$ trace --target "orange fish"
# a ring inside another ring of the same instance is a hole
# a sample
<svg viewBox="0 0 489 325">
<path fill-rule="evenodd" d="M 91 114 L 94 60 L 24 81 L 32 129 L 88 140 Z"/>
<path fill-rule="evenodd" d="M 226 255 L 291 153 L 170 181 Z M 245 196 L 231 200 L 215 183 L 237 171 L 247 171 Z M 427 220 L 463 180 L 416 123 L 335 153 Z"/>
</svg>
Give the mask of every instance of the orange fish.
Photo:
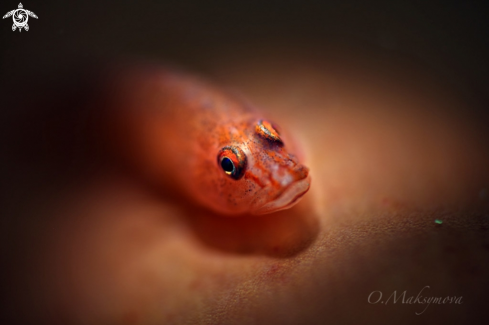
<svg viewBox="0 0 489 325">
<path fill-rule="evenodd" d="M 196 77 L 172 69 L 151 67 L 136 70 L 112 82 L 118 85 L 113 91 L 119 98 L 117 106 L 121 117 L 123 134 L 121 143 L 122 147 L 131 147 L 130 156 L 148 177 L 160 183 L 172 184 L 181 190 L 192 200 L 219 213 L 227 215 L 251 214 L 265 214 L 293 207 L 308 190 L 310 186 L 309 170 L 289 150 L 292 146 L 277 126 L 265 118 L 251 105 Z"/>
</svg>

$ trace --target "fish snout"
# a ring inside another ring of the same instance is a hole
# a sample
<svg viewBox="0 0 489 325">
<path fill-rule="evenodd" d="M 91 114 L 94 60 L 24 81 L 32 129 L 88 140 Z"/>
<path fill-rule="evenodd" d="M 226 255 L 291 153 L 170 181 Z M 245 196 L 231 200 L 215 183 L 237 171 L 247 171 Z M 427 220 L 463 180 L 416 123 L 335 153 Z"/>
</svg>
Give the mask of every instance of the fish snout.
<svg viewBox="0 0 489 325">
<path fill-rule="evenodd" d="M 271 175 L 275 182 L 279 184 L 283 188 L 287 187 L 291 184 L 304 179 L 308 177 L 309 173 L 309 168 L 299 163 L 294 162 L 290 160 L 289 164 L 281 166 Z"/>
<path fill-rule="evenodd" d="M 288 166 L 285 171 L 277 172 L 275 176 L 280 175 L 274 182 L 275 186 L 271 186 L 260 194 L 267 194 L 266 197 L 257 197 L 254 202 L 252 212 L 254 214 L 266 214 L 281 210 L 290 208 L 300 201 L 303 195 L 309 190 L 311 179 L 309 175 L 309 168 L 301 164 L 295 164 L 292 166 Z"/>
<path fill-rule="evenodd" d="M 293 174 L 293 178 L 297 181 L 301 180 L 309 176 L 309 168 L 301 164 L 297 164 L 292 170 L 291 173 Z"/>
</svg>

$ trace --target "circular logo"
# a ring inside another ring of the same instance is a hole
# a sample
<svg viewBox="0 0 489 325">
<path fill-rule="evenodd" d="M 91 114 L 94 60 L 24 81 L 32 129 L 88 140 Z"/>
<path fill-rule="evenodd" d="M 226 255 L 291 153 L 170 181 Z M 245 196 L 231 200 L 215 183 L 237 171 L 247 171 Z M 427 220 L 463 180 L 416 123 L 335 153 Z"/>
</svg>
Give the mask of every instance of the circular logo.
<svg viewBox="0 0 489 325">
<path fill-rule="evenodd" d="M 27 24 L 28 18 L 28 16 L 25 10 L 21 9 L 16 9 L 13 15 L 13 19 L 14 23 L 18 28 L 22 28 L 23 27 Z"/>
</svg>

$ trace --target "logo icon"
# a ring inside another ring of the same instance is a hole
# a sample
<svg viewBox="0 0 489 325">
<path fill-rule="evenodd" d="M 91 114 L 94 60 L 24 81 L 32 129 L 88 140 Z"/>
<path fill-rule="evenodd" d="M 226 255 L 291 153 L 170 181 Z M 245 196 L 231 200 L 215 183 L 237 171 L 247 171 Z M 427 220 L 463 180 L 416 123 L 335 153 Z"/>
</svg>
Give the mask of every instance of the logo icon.
<svg viewBox="0 0 489 325">
<path fill-rule="evenodd" d="M 13 21 L 14 23 L 12 26 L 12 31 L 16 31 L 17 27 L 20 33 L 23 27 L 27 32 L 29 29 L 29 27 L 27 23 L 28 21 L 28 17 L 30 16 L 37 19 L 39 17 L 36 15 L 31 11 L 23 9 L 23 7 L 22 3 L 19 3 L 18 8 L 9 12 L 3 16 L 3 19 L 7 18 L 11 16 L 13 17 Z"/>
</svg>

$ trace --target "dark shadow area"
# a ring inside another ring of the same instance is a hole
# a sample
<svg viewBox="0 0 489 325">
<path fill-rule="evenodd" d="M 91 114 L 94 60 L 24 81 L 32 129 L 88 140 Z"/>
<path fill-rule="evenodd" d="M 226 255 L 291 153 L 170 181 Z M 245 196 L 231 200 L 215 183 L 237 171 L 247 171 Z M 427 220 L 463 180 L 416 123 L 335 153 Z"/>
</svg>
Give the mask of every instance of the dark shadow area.
<svg viewBox="0 0 489 325">
<path fill-rule="evenodd" d="M 318 219 L 313 210 L 304 201 L 306 208 L 300 209 L 294 208 L 263 216 L 240 216 L 232 218 L 218 215 L 198 209 L 185 209 L 186 222 L 191 226 L 197 237 L 203 244 L 215 249 L 228 253 L 248 255 L 257 254 L 283 258 L 293 256 L 304 250 L 312 244 L 319 232 Z"/>
</svg>

